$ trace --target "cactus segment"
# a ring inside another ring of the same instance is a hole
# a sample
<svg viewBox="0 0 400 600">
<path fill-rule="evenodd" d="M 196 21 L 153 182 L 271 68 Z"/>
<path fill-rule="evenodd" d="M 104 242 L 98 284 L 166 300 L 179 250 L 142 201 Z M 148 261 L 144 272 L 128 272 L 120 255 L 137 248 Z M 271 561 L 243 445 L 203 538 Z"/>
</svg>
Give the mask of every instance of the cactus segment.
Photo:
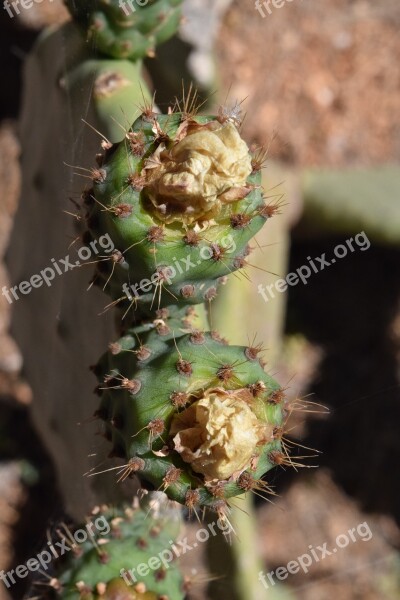
<svg viewBox="0 0 400 600">
<path fill-rule="evenodd" d="M 150 109 L 143 113 L 128 132 L 124 141 L 108 149 L 93 177 L 93 187 L 84 194 L 89 234 L 93 240 L 108 232 L 116 248 L 109 260 L 98 263 L 97 282 L 124 311 L 133 306 L 142 315 L 150 315 L 153 309 L 165 307 L 173 303 L 180 306 L 211 301 L 228 274 L 244 267 L 249 250 L 248 242 L 261 228 L 269 215 L 263 199 L 260 171 L 245 142 L 241 139 L 235 122 L 228 118 L 195 116 L 180 112 L 159 116 Z"/>
<path fill-rule="evenodd" d="M 113 142 L 118 142 L 124 138 L 124 126 L 136 119 L 140 112 L 138 108 L 139 104 L 150 100 L 150 94 L 142 75 L 142 65 L 140 61 L 133 63 L 126 60 L 118 60 L 96 59 L 89 57 L 76 66 L 69 69 L 63 81 L 63 85 L 69 97 L 76 100 L 78 114 L 82 114 L 82 98 L 91 98 L 91 105 L 93 109 L 97 127 L 106 140 Z"/>
<path fill-rule="evenodd" d="M 119 509 L 106 507 L 96 509 L 94 514 L 89 517 L 88 521 L 95 524 L 100 517 L 103 526 L 108 523 L 109 531 L 99 536 L 94 526 L 90 531 L 95 535 L 89 535 L 87 540 L 82 543 L 75 544 L 69 554 L 56 562 L 54 574 L 49 584 L 38 582 L 33 593 L 40 589 L 40 598 L 67 600 L 163 600 L 183 600 L 185 595 L 183 578 L 176 561 L 163 565 L 161 561 L 156 562 L 160 554 L 171 548 L 171 544 L 179 534 L 180 522 L 176 517 L 176 511 L 168 510 L 158 512 L 125 506 Z M 65 536 L 68 546 L 74 540 L 72 531 Z M 153 564 L 154 568 L 137 569 L 142 563 Z M 81 532 L 87 530 L 87 523 L 80 528 Z"/>
<path fill-rule="evenodd" d="M 260 349 L 226 345 L 215 332 L 207 333 L 194 329 L 192 323 L 193 309 L 186 309 L 170 317 L 165 312 L 153 321 L 128 331 L 119 341 L 113 344 L 94 369 L 99 381 L 97 390 L 102 400 L 96 415 L 103 421 L 103 434 L 114 445 L 110 455 L 125 459 L 126 474 L 134 473 L 152 489 L 162 489 L 169 498 L 189 507 L 208 506 L 222 511 L 225 500 L 252 489 L 263 475 L 277 464 L 276 457 L 282 453 L 281 436 L 286 415 L 284 397 L 279 386 L 264 370 L 258 356 Z"/>
<path fill-rule="evenodd" d="M 82 26 L 86 32 L 88 41 L 90 41 L 100 53 L 114 58 L 134 60 L 154 55 L 156 46 L 164 42 L 174 35 L 178 29 L 181 18 L 181 8 L 182 0 L 149 0 L 145 1 L 129 0 L 124 1 L 118 0 L 66 0 L 67 6 L 73 16 Z"/>
</svg>

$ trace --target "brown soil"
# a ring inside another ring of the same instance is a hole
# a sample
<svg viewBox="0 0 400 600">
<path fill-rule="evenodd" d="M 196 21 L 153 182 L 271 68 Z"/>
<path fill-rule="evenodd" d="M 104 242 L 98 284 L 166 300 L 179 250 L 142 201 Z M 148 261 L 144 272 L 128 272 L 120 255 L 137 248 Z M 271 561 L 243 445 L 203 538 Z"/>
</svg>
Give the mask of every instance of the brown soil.
<svg viewBox="0 0 400 600">
<path fill-rule="evenodd" d="M 275 136 L 271 149 L 271 156 L 298 165 L 329 165 L 374 164 L 398 160 L 400 145 L 400 127 L 398 121 L 400 110 L 400 38 L 398 34 L 400 23 L 400 4 L 395 0 L 331 0 L 327 3 L 320 0 L 292 0 L 263 18 L 255 9 L 253 0 L 236 0 L 228 15 L 218 47 L 218 57 L 225 90 L 231 86 L 229 100 L 248 98 L 244 104 L 247 115 L 244 128 L 245 135 L 261 144 L 270 143 Z"/>
</svg>

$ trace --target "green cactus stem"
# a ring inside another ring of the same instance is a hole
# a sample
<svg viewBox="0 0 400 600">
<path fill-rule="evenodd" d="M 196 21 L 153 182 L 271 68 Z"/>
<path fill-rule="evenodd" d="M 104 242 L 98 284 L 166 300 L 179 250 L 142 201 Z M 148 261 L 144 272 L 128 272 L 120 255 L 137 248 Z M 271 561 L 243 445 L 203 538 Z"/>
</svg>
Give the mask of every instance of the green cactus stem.
<svg viewBox="0 0 400 600">
<path fill-rule="evenodd" d="M 156 46 L 168 40 L 178 29 L 181 18 L 180 6 L 183 0 L 128 0 L 124 1 L 118 0 L 66 0 L 66 4 L 74 18 L 81 25 L 87 35 L 87 41 L 95 47 L 98 52 L 113 58 L 135 60 L 154 55 Z"/>
<path fill-rule="evenodd" d="M 75 530 L 59 529 L 59 535 L 71 549 L 66 555 L 57 560 L 50 580 L 36 582 L 31 594 L 40 594 L 40 598 L 50 600 L 183 600 L 185 594 L 183 577 L 179 569 L 179 562 L 162 560 L 166 550 L 171 548 L 179 533 L 180 523 L 176 511 L 169 510 L 165 507 L 145 510 L 136 505 L 117 508 L 105 507 L 95 509 L 85 524 Z M 80 543 L 86 534 L 87 539 Z"/>
</svg>

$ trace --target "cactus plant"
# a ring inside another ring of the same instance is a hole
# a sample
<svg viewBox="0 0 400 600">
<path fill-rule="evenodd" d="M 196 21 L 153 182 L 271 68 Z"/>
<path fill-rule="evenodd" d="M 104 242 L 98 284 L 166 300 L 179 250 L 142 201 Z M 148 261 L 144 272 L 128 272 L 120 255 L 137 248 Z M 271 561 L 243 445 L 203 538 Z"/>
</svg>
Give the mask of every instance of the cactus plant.
<svg viewBox="0 0 400 600">
<path fill-rule="evenodd" d="M 154 54 L 156 46 L 170 38 L 177 30 L 181 17 L 180 6 L 183 0 L 90 0 L 84 3 L 77 0 L 66 0 L 67 5 L 76 21 L 80 23 L 86 32 L 87 38 L 95 47 L 97 51 L 113 58 L 135 60 Z"/>
<path fill-rule="evenodd" d="M 144 484 L 163 490 L 168 496 L 194 510 L 197 506 L 210 506 L 225 516 L 228 498 L 267 485 L 260 480 L 262 475 L 284 459 L 281 446 L 282 427 L 286 416 L 284 395 L 278 384 L 265 373 L 259 355 L 262 347 L 229 346 L 214 332 L 205 332 L 199 324 L 200 303 L 214 298 L 217 287 L 226 274 L 245 266 L 249 240 L 278 207 L 265 204 L 260 179 L 262 153 L 252 155 L 238 132 L 238 116 L 223 110 L 215 117 L 200 117 L 189 111 L 157 115 L 148 106 L 120 144 L 109 146 L 93 174 L 93 187 L 83 193 L 89 230 L 84 236 L 87 243 L 92 243 L 101 235 L 109 234 L 115 245 L 114 253 L 98 262 L 96 279 L 124 312 L 123 337 L 113 344 L 94 369 L 99 381 L 100 407 L 96 414 L 104 423 L 104 434 L 113 444 L 111 455 L 126 459 L 126 472 L 135 472 Z M 129 290 L 150 287 L 153 281 L 156 293 L 145 290 L 142 296 L 130 297 Z M 179 260 L 190 263 L 189 269 L 178 269 Z M 174 274 L 168 271 L 173 263 Z"/>
<path fill-rule="evenodd" d="M 199 117 L 190 97 L 166 115 L 157 115 L 153 106 L 146 105 L 140 118 L 127 130 L 121 142 L 121 123 L 115 125 L 117 109 L 128 120 L 136 108 L 131 92 L 144 89 L 144 102 L 148 96 L 145 85 L 134 85 L 141 66 L 130 62 L 152 52 L 155 44 L 169 36 L 176 27 L 180 0 L 156 0 L 122 18 L 115 0 L 84 3 L 67 0 L 73 15 L 95 45 L 94 51 L 82 39 L 74 25 L 68 25 L 77 41 L 77 51 L 68 57 L 67 70 L 59 83 L 61 89 L 71 100 L 71 112 L 76 116 L 80 99 L 95 86 L 89 109 L 96 114 L 96 126 L 103 136 L 103 154 L 97 156 L 98 166 L 92 172 L 92 186 L 83 193 L 87 227 L 82 241 L 93 245 L 101 235 L 110 235 L 116 249 L 98 261 L 94 282 L 106 291 L 119 310 L 121 339 L 113 343 L 94 369 L 99 381 L 97 390 L 102 399 L 95 415 L 100 419 L 105 437 L 112 443 L 111 455 L 123 458 L 123 477 L 136 473 L 144 486 L 160 490 L 192 511 L 211 506 L 222 519 L 227 519 L 229 498 L 254 490 L 269 489 L 262 475 L 286 459 L 281 439 L 287 410 L 283 390 L 265 371 L 259 357 L 261 347 L 228 346 L 215 332 L 206 331 L 203 303 L 210 303 L 228 274 L 246 267 L 250 241 L 277 208 L 264 202 L 260 178 L 264 152 L 251 153 L 239 133 L 240 117 L 237 105 L 231 110 L 221 109 L 216 117 Z M 149 581 L 135 591 L 114 575 L 128 557 L 131 561 L 133 532 L 129 531 L 122 540 L 107 542 L 108 562 L 104 565 L 95 548 L 88 548 L 55 579 L 61 598 L 92 600 L 98 597 L 150 599 L 167 591 L 171 599 L 181 597 L 176 583 Z M 58 36 L 44 43 L 47 62 Z M 101 59 L 100 52 L 119 60 Z"/>
<path fill-rule="evenodd" d="M 174 554 L 170 550 L 179 533 L 180 522 L 176 517 L 176 511 L 172 512 L 165 507 L 147 510 L 127 505 L 119 508 L 97 507 L 89 517 L 87 523 L 76 529 L 60 528 L 58 531 L 61 538 L 70 549 L 65 556 L 58 558 L 54 567 L 51 579 L 36 582 L 30 595 L 40 593 L 39 598 L 67 600 L 157 600 L 184 600 L 184 581 L 175 557 L 180 553 Z M 170 561 L 170 554 L 174 555 L 175 561 Z M 164 593 L 168 589 L 168 596 Z"/>
</svg>

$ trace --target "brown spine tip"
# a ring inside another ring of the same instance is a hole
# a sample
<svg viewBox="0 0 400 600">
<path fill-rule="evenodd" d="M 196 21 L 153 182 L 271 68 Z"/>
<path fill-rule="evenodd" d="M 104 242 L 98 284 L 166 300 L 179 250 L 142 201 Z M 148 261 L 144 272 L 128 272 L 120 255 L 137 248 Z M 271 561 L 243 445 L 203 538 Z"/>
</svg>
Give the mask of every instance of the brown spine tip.
<svg viewBox="0 0 400 600">
<path fill-rule="evenodd" d="M 122 387 L 128 390 L 131 395 L 136 395 L 141 390 L 142 386 L 142 384 L 140 380 L 136 379 L 130 380 L 127 379 L 123 381 Z"/>
<path fill-rule="evenodd" d="M 185 506 L 189 508 L 193 508 L 200 503 L 200 494 L 198 490 L 188 490 L 185 496 Z"/>
<path fill-rule="evenodd" d="M 147 233 L 147 240 L 152 243 L 159 243 L 163 241 L 165 237 L 165 234 L 163 228 L 159 226 L 153 226 L 151 227 L 150 227 Z"/>
<path fill-rule="evenodd" d="M 187 393 L 183 392 L 173 392 L 170 397 L 172 404 L 175 408 L 181 408 L 185 406 L 189 401 L 189 397 Z"/>
<path fill-rule="evenodd" d="M 258 355 L 261 351 L 261 348 L 253 347 L 247 347 L 246 349 L 245 347 L 244 353 L 247 359 L 252 361 L 256 361 L 258 359 Z"/>
<path fill-rule="evenodd" d="M 92 172 L 92 178 L 93 182 L 98 183 L 102 183 L 106 180 L 107 174 L 106 170 L 104 169 L 93 169 Z"/>
<path fill-rule="evenodd" d="M 248 473 L 247 472 L 243 472 L 239 477 L 237 481 L 237 484 L 239 488 L 245 491 L 249 491 L 253 489 L 254 485 L 254 480 L 252 476 Z"/>
<path fill-rule="evenodd" d="M 216 287 L 211 287 L 205 292 L 204 297 L 206 301 L 210 301 L 214 300 L 217 296 L 217 291 Z"/>
<path fill-rule="evenodd" d="M 278 404 L 282 403 L 285 399 L 285 394 L 283 390 L 279 389 L 275 391 L 268 397 L 268 402 L 272 404 Z"/>
<path fill-rule="evenodd" d="M 283 427 L 277 426 L 273 428 L 273 439 L 276 440 L 281 440 L 284 434 L 284 431 Z"/>
<path fill-rule="evenodd" d="M 195 286 L 193 285 L 186 285 L 182 287 L 180 291 L 181 296 L 186 299 L 189 298 L 193 297 L 195 294 Z"/>
<path fill-rule="evenodd" d="M 160 319 L 164 320 L 168 318 L 169 318 L 169 310 L 166 308 L 161 308 L 156 311 L 156 315 L 158 319 Z"/>
<path fill-rule="evenodd" d="M 270 452 L 268 456 L 268 460 L 272 463 L 276 465 L 280 465 L 284 464 L 286 460 L 286 456 L 281 452 L 277 450 L 274 450 Z"/>
<path fill-rule="evenodd" d="M 130 204 L 124 203 L 116 205 L 113 210 L 115 215 L 119 218 L 123 219 L 126 218 L 130 217 L 133 211 L 133 207 Z"/>
<path fill-rule="evenodd" d="M 230 222 L 233 229 L 243 229 L 248 226 L 251 220 L 250 216 L 243 213 L 239 213 L 232 215 L 230 218 Z"/>
<path fill-rule="evenodd" d="M 163 484 L 164 482 L 165 489 L 171 485 L 175 484 L 179 479 L 182 473 L 182 470 L 173 466 L 171 466 L 166 473 L 163 479 Z"/>
<path fill-rule="evenodd" d="M 128 464 L 129 470 L 132 472 L 138 472 L 144 470 L 145 466 L 145 462 L 142 458 L 136 457 L 132 457 L 134 458 L 129 459 Z"/>
<path fill-rule="evenodd" d="M 260 216 L 266 219 L 270 218 L 277 214 L 280 214 L 280 205 L 276 204 L 270 204 L 266 205 L 262 205 L 257 211 Z"/>
<path fill-rule="evenodd" d="M 189 377 L 192 375 L 193 371 L 191 363 L 181 358 L 181 359 L 178 360 L 176 364 L 176 368 L 179 374 Z"/>
<path fill-rule="evenodd" d="M 200 241 L 200 237 L 199 234 L 192 230 L 189 230 L 185 235 L 183 238 L 184 243 L 187 245 L 194 247 L 198 245 Z"/>
<path fill-rule="evenodd" d="M 161 568 L 157 570 L 154 575 L 156 583 L 157 582 L 163 581 L 166 577 L 166 575 L 167 573 L 165 568 Z"/>
<path fill-rule="evenodd" d="M 140 157 L 144 155 L 145 149 L 145 138 L 143 132 L 139 131 L 140 132 L 128 132 L 127 137 L 131 151 L 134 155 Z"/>
<path fill-rule="evenodd" d="M 161 532 L 161 528 L 158 526 L 154 526 L 150 529 L 149 533 L 151 537 L 155 538 L 159 536 Z"/>
<path fill-rule="evenodd" d="M 224 365 L 217 370 L 217 378 L 223 382 L 226 382 L 230 380 L 234 375 L 234 370 L 232 366 L 233 365 Z"/>
<path fill-rule="evenodd" d="M 250 384 L 247 386 L 250 391 L 255 398 L 261 395 L 266 390 L 266 386 L 264 382 L 260 381 L 257 382 L 253 384 Z"/>
<path fill-rule="evenodd" d="M 121 264 L 125 262 L 125 260 L 123 254 L 120 250 L 116 249 L 112 252 L 111 256 L 111 260 L 116 264 Z"/>
<path fill-rule="evenodd" d="M 164 431 L 165 427 L 165 423 L 162 419 L 156 418 L 158 419 L 154 419 L 147 424 L 147 428 L 150 432 L 152 436 L 156 436 L 161 435 Z"/>
<path fill-rule="evenodd" d="M 210 244 L 211 255 L 211 259 L 217 262 L 218 262 L 223 259 L 224 253 L 224 249 L 219 245 L 215 243 Z"/>
<path fill-rule="evenodd" d="M 190 342 L 196 345 L 201 345 L 205 343 L 205 336 L 204 332 L 196 330 L 191 333 L 190 338 Z"/>
<path fill-rule="evenodd" d="M 170 284 L 172 279 L 174 275 L 171 267 L 167 266 L 161 266 L 156 269 L 154 275 L 158 274 L 157 275 L 160 282 L 164 282 L 165 281 Z"/>
<path fill-rule="evenodd" d="M 109 344 L 109 352 L 110 350 L 111 354 L 116 355 L 120 353 L 122 349 L 121 345 L 117 342 L 115 342 Z"/>
<path fill-rule="evenodd" d="M 245 258 L 241 256 L 239 256 L 234 259 L 233 264 L 234 268 L 238 270 L 244 268 L 246 265 L 247 264 Z"/>
<path fill-rule="evenodd" d="M 146 179 L 142 176 L 138 174 L 135 173 L 128 175 L 127 182 L 133 190 L 140 192 L 143 188 L 146 182 Z"/>
<path fill-rule="evenodd" d="M 107 587 L 106 583 L 102 582 L 98 582 L 96 586 L 96 591 L 99 596 L 104 596 L 106 592 L 107 588 Z"/>
<path fill-rule="evenodd" d="M 150 349 L 144 346 L 142 346 L 136 353 L 136 354 L 138 361 L 142 362 L 146 360 L 150 357 L 152 353 Z"/>
<path fill-rule="evenodd" d="M 225 498 L 225 482 L 221 481 L 219 481 L 216 483 L 211 485 L 207 485 L 207 487 L 212 495 L 216 498 L 221 500 Z"/>
<path fill-rule="evenodd" d="M 157 323 L 156 330 L 157 334 L 161 336 L 166 336 L 170 334 L 171 333 L 171 329 L 164 323 L 159 323 L 158 325 Z"/>
<path fill-rule="evenodd" d="M 82 581 L 80 581 L 74 584 L 77 590 L 80 594 L 84 596 L 86 594 L 91 594 L 93 590 L 92 589 L 91 587 L 86 584 Z"/>
</svg>

